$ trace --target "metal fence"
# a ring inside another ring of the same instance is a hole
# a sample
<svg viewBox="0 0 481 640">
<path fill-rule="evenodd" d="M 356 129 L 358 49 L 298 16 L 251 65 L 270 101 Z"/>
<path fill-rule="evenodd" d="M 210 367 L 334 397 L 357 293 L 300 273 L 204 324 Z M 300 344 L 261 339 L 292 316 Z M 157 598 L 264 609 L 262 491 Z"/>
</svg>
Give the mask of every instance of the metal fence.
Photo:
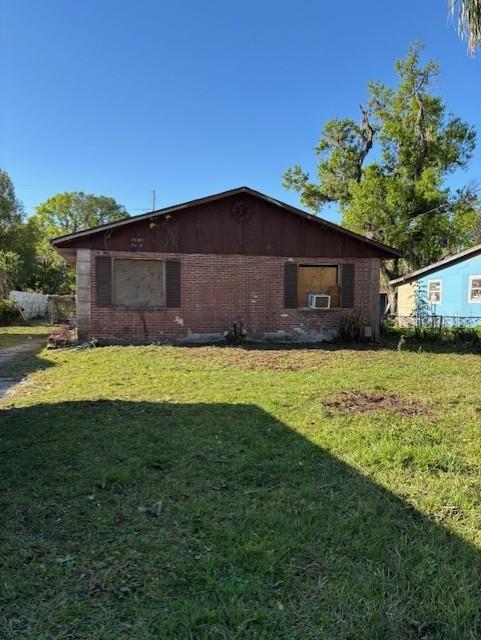
<svg viewBox="0 0 481 640">
<path fill-rule="evenodd" d="M 444 328 L 468 328 L 481 327 L 481 316 L 459 316 L 437 315 L 422 315 L 402 316 L 397 315 L 386 318 L 403 328 L 409 328 L 441 330 Z"/>
</svg>

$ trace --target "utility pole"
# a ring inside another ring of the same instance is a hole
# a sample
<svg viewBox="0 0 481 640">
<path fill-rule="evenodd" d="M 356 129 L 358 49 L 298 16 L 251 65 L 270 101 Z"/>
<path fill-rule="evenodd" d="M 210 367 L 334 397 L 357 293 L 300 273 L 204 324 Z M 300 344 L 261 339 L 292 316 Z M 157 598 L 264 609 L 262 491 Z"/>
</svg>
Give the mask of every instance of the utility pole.
<svg viewBox="0 0 481 640">
<path fill-rule="evenodd" d="M 152 190 L 152 211 L 155 211 L 156 209 L 156 191 L 154 190 Z"/>
</svg>

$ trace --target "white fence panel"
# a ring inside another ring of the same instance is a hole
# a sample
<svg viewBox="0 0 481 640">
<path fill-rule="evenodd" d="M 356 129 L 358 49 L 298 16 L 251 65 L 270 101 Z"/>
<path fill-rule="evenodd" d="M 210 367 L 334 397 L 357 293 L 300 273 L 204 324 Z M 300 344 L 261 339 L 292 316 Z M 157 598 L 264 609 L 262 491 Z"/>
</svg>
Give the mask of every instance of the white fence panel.
<svg viewBox="0 0 481 640">
<path fill-rule="evenodd" d="M 45 295 L 32 292 L 14 291 L 10 291 L 9 298 L 18 304 L 27 320 L 38 318 L 45 318 L 47 315 L 47 311 L 48 297 Z"/>
</svg>

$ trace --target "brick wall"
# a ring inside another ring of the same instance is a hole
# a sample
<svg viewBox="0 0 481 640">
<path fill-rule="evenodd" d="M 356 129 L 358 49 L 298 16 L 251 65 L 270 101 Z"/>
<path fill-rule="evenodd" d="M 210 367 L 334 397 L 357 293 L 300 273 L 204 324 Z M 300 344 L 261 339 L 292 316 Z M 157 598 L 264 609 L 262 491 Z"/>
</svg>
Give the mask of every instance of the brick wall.
<svg viewBox="0 0 481 640">
<path fill-rule="evenodd" d="M 271 339 L 287 337 L 300 340 L 319 340 L 333 338 L 340 315 L 351 313 L 351 309 L 305 310 L 284 308 L 284 265 L 288 259 L 283 257 L 263 256 L 149 253 L 133 252 L 109 252 L 112 257 L 148 257 L 162 259 L 177 259 L 181 261 L 182 307 L 150 310 L 143 310 L 96 306 L 95 298 L 95 258 L 99 251 L 91 251 L 91 266 L 90 327 L 83 332 L 82 339 L 96 338 L 104 342 L 140 342 L 186 340 L 199 341 L 220 336 L 237 320 L 242 320 L 250 336 Z M 371 258 L 331 259 L 294 257 L 289 260 L 299 263 L 318 264 L 330 264 L 355 263 L 355 309 L 365 317 L 366 324 L 372 327 L 374 338 L 378 337 L 379 315 L 379 260 Z"/>
</svg>

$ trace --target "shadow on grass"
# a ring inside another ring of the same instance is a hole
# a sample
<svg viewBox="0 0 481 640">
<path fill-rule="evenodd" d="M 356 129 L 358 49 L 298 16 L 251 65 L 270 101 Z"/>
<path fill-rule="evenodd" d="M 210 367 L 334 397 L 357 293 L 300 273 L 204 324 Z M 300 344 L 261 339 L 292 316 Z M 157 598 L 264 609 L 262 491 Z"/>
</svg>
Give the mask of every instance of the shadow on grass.
<svg viewBox="0 0 481 640">
<path fill-rule="evenodd" d="M 0 349 L 4 349 L 9 348 L 18 344 L 26 340 L 28 334 L 24 333 L 13 333 L 9 331 L 7 334 L 6 330 L 10 327 L 5 327 L 0 324 Z"/>
<path fill-rule="evenodd" d="M 41 357 L 40 354 L 43 350 L 46 344 L 46 338 L 36 337 L 26 343 L 24 335 L 21 349 L 17 350 L 21 345 L 17 344 L 0 348 L 0 352 L 7 355 L 0 355 L 0 378 L 6 378 L 19 379 L 30 373 L 53 366 L 53 363 Z"/>
<path fill-rule="evenodd" d="M 0 509 L 2 553 L 0 557 L 0 638 L 82 638 L 109 640 L 114 638 L 213 639 L 454 639 L 479 638 L 481 567 L 480 552 L 365 476 L 302 437 L 257 406 L 226 404 L 174 404 L 97 401 L 38 405 L 0 412 Z"/>
</svg>

